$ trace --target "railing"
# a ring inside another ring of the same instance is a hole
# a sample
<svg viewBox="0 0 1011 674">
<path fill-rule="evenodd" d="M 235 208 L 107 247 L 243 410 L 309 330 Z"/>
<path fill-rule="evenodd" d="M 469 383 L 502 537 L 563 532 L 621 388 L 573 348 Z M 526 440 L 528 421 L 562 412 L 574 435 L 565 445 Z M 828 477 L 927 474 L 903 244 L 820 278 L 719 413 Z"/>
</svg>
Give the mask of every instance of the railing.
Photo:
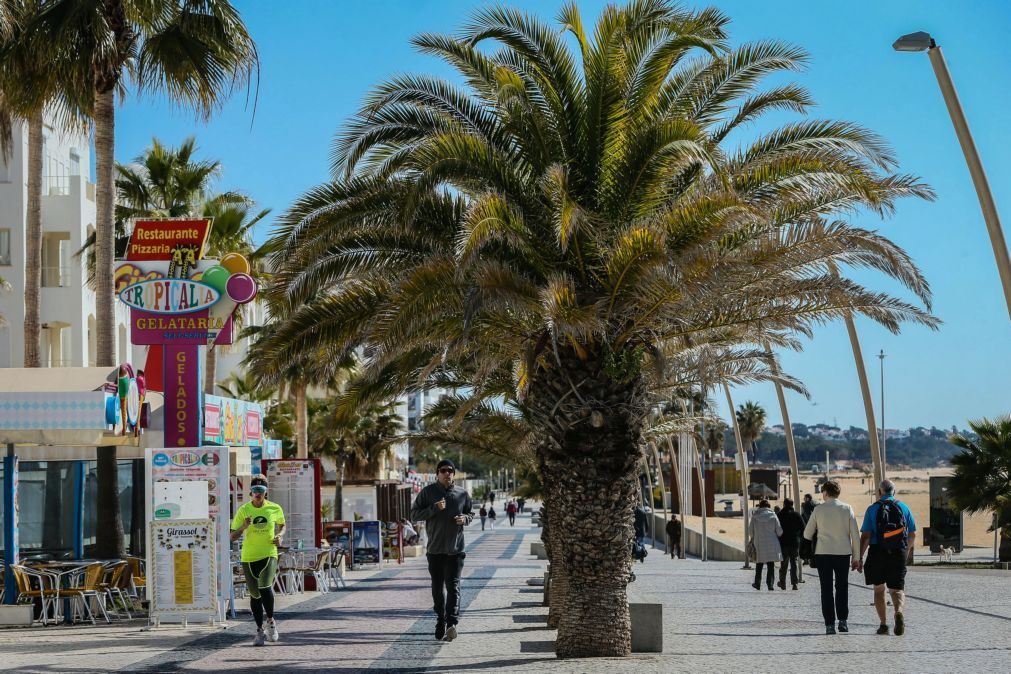
<svg viewBox="0 0 1011 674">
<path fill-rule="evenodd" d="M 72 279 L 74 267 L 70 266 L 47 266 L 42 268 L 42 288 L 72 287 L 74 285 Z"/>
</svg>

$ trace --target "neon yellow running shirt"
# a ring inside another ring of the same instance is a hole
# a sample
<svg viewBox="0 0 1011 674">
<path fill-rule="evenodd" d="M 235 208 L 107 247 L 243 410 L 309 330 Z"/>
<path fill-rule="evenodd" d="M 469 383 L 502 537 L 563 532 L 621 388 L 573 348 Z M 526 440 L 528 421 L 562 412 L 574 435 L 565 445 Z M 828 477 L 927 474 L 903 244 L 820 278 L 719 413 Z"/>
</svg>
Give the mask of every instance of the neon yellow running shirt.
<svg viewBox="0 0 1011 674">
<path fill-rule="evenodd" d="M 252 519 L 252 523 L 245 531 L 242 545 L 241 556 L 241 562 L 251 562 L 271 557 L 278 557 L 277 546 L 272 542 L 275 535 L 275 525 L 285 524 L 283 509 L 277 504 L 265 499 L 263 505 L 258 508 L 250 501 L 242 505 L 236 513 L 231 526 L 232 531 L 240 529 L 248 516 Z"/>
</svg>

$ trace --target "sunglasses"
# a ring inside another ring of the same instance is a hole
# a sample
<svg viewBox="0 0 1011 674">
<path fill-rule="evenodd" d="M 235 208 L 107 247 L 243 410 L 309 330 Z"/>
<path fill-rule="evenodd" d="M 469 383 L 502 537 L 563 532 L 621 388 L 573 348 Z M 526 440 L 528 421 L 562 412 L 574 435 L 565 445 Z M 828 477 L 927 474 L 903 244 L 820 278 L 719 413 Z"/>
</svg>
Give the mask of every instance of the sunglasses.
<svg viewBox="0 0 1011 674">
<path fill-rule="evenodd" d="M 251 486 L 251 494 L 257 494 L 261 495 L 266 493 L 268 489 L 266 486 L 261 485 Z"/>
<path fill-rule="evenodd" d="M 438 470 L 439 473 L 444 473 L 455 474 L 455 470 L 450 468 L 443 468 Z"/>
</svg>

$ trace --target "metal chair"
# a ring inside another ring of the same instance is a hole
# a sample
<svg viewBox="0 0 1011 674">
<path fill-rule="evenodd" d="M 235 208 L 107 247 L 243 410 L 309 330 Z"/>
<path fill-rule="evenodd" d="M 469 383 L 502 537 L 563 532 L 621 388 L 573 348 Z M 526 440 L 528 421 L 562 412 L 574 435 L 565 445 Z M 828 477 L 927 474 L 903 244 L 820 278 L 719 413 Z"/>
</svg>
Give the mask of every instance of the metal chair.
<svg viewBox="0 0 1011 674">
<path fill-rule="evenodd" d="M 63 594 L 68 595 L 80 605 L 83 618 L 89 620 L 94 625 L 96 621 L 91 605 L 97 605 L 107 623 L 111 622 L 105 606 L 104 596 L 100 588 L 105 572 L 105 565 L 99 562 L 90 565 L 85 568 L 81 585 L 61 590 Z"/>
<path fill-rule="evenodd" d="M 122 620 L 116 602 L 117 597 L 120 600 L 127 615 L 127 619 L 132 619 L 129 605 L 131 600 L 125 591 L 127 581 L 126 576 L 129 569 L 128 562 L 124 561 L 108 563 L 105 567 L 103 582 L 99 583 L 98 590 L 106 596 L 115 615 Z"/>
<path fill-rule="evenodd" d="M 331 591 L 330 582 L 327 566 L 330 558 L 331 553 L 327 550 L 323 550 L 316 554 L 315 564 L 311 568 L 307 568 L 305 571 L 312 574 L 318 591 L 322 593 L 327 593 Z"/>
<path fill-rule="evenodd" d="M 39 621 L 44 625 L 60 621 L 59 608 L 59 589 L 54 587 L 46 587 L 54 585 L 54 579 L 48 574 L 19 565 L 10 565 L 9 567 L 14 576 L 18 594 L 16 602 L 20 604 L 34 604 L 37 599 L 41 604 L 41 609 Z M 52 612 L 52 619 L 48 618 L 50 608 Z"/>
<path fill-rule="evenodd" d="M 330 586 L 335 589 L 347 588 L 347 584 L 345 579 L 341 570 L 341 560 L 346 556 L 346 551 L 343 547 L 335 546 L 330 548 L 327 564 L 327 569 L 328 575 L 331 581 Z"/>
</svg>

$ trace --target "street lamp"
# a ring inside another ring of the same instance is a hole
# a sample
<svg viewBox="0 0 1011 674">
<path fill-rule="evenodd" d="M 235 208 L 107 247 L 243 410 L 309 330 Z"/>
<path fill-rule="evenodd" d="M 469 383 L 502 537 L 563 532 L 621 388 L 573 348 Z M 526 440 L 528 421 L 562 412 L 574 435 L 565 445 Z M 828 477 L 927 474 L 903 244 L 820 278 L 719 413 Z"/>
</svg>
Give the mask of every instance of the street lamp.
<svg viewBox="0 0 1011 674">
<path fill-rule="evenodd" d="M 940 47 L 928 33 L 922 31 L 902 36 L 891 45 L 897 52 L 927 52 L 970 172 L 988 231 L 1008 309 L 1011 317 L 1011 264 L 998 212 L 976 147 Z"/>
<path fill-rule="evenodd" d="M 884 366 L 885 355 L 882 348 L 878 356 L 880 361 L 880 373 L 881 385 L 880 389 L 881 395 L 881 480 L 887 479 L 887 462 L 886 439 L 885 414 Z"/>
</svg>

